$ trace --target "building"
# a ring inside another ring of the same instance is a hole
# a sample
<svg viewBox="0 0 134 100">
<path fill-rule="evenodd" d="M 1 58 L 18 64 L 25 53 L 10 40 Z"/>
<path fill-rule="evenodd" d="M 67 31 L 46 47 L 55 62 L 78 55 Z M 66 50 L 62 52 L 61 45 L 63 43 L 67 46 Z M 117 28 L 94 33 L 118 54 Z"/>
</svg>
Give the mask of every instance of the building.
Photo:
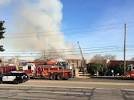
<svg viewBox="0 0 134 100">
<path fill-rule="evenodd" d="M 80 68 L 82 63 L 82 60 L 80 59 L 67 59 L 67 60 L 70 65 L 71 66 L 73 67 L 71 68 Z"/>
<path fill-rule="evenodd" d="M 108 67 L 115 67 L 124 66 L 124 61 L 122 60 L 110 60 L 108 63 Z M 127 60 L 126 62 L 126 66 L 131 65 L 129 64 L 134 64 L 134 61 Z"/>
<path fill-rule="evenodd" d="M 67 59 L 68 62 L 71 67 L 72 67 L 73 71 L 73 75 L 76 77 L 80 78 L 84 78 L 85 75 L 87 75 L 86 71 L 87 73 L 87 68 L 82 65 L 83 62 L 82 59 Z M 86 63 L 86 59 L 85 62 Z M 86 65 L 87 64 L 85 64 L 85 65 Z M 86 68 L 86 69 L 85 70 L 85 68 Z"/>
</svg>

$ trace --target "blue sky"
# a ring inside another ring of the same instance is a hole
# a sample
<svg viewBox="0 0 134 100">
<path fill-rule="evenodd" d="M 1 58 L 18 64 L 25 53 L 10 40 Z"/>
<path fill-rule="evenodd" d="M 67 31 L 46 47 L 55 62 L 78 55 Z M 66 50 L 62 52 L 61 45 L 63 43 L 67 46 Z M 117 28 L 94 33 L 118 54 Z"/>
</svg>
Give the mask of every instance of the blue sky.
<svg viewBox="0 0 134 100">
<path fill-rule="evenodd" d="M 118 56 L 116 57 L 122 60 L 123 56 L 123 41 L 124 23 L 128 24 L 127 25 L 127 59 L 129 59 L 134 56 L 134 51 L 133 53 L 134 47 L 134 40 L 133 36 L 134 32 L 134 4 L 134 0 L 61 0 L 63 7 L 62 11 L 63 17 L 61 25 L 61 30 L 64 34 L 65 38 L 65 41 L 73 45 L 77 48 L 77 46 L 76 42 L 79 41 L 82 48 L 87 48 L 87 50 L 83 49 L 84 55 L 87 56 L 97 54 L 97 53 L 102 54 L 110 54 Z M 12 19 L 16 6 L 20 6 L 17 3 L 13 2 L 10 3 L 12 4 L 1 7 L 0 8 L 0 19 L 6 20 L 7 32 L 12 33 L 15 29 L 11 26 L 15 23 Z M 32 1 L 37 1 L 35 0 L 29 0 Z"/>
<path fill-rule="evenodd" d="M 123 39 L 124 23 L 127 23 L 127 33 L 128 31 L 127 38 L 127 43 L 128 47 L 127 58 L 129 59 L 134 56 L 134 51 L 133 53 L 134 44 L 133 46 L 134 41 L 133 37 L 134 31 L 133 27 L 134 23 L 134 5 L 134 1 L 132 0 L 61 0 L 63 4 L 63 18 L 62 29 L 65 34 L 66 38 L 66 40 L 72 41 L 76 44 L 77 41 L 80 41 L 82 48 L 87 48 L 91 49 L 96 48 L 100 48 L 100 50 L 96 51 L 97 50 L 92 50 L 97 53 L 97 52 L 111 50 L 106 48 L 108 47 L 112 47 L 113 52 L 105 52 L 105 54 L 113 54 L 117 55 L 118 58 L 121 59 L 123 58 L 123 51 L 122 53 L 123 47 Z"/>
</svg>

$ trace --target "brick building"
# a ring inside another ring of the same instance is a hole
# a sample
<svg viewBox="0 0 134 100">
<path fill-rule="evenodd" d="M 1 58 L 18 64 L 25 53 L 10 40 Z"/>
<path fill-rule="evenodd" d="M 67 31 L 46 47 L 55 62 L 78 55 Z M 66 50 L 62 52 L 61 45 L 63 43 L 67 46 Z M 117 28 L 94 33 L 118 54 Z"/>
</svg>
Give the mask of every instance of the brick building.
<svg viewBox="0 0 134 100">
<path fill-rule="evenodd" d="M 108 67 L 116 67 L 123 66 L 124 62 L 123 60 L 110 60 L 108 63 Z M 134 64 L 134 61 L 127 60 L 126 63 L 126 65 Z"/>
</svg>

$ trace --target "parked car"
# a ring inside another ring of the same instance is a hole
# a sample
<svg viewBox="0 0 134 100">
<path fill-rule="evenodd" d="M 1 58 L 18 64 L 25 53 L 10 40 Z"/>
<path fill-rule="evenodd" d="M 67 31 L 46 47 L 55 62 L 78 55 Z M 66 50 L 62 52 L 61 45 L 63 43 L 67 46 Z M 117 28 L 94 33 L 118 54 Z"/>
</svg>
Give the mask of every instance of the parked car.
<svg viewBox="0 0 134 100">
<path fill-rule="evenodd" d="M 15 84 L 22 83 L 28 80 L 29 78 L 27 74 L 23 72 L 13 71 L 11 72 L 6 74 L 2 74 L 0 77 L 1 84 L 2 83 L 14 83 Z"/>
</svg>

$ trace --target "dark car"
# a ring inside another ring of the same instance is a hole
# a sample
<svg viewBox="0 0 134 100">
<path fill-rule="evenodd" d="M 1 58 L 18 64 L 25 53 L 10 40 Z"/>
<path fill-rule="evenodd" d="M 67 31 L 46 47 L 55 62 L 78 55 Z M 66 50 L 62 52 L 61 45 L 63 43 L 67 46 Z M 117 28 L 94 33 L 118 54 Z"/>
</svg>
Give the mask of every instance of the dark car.
<svg viewBox="0 0 134 100">
<path fill-rule="evenodd" d="M 5 74 L 1 75 L 0 77 L 1 83 L 16 83 L 14 84 L 22 83 L 28 80 L 29 78 L 27 74 L 23 72 L 13 71 L 12 72 Z"/>
</svg>

